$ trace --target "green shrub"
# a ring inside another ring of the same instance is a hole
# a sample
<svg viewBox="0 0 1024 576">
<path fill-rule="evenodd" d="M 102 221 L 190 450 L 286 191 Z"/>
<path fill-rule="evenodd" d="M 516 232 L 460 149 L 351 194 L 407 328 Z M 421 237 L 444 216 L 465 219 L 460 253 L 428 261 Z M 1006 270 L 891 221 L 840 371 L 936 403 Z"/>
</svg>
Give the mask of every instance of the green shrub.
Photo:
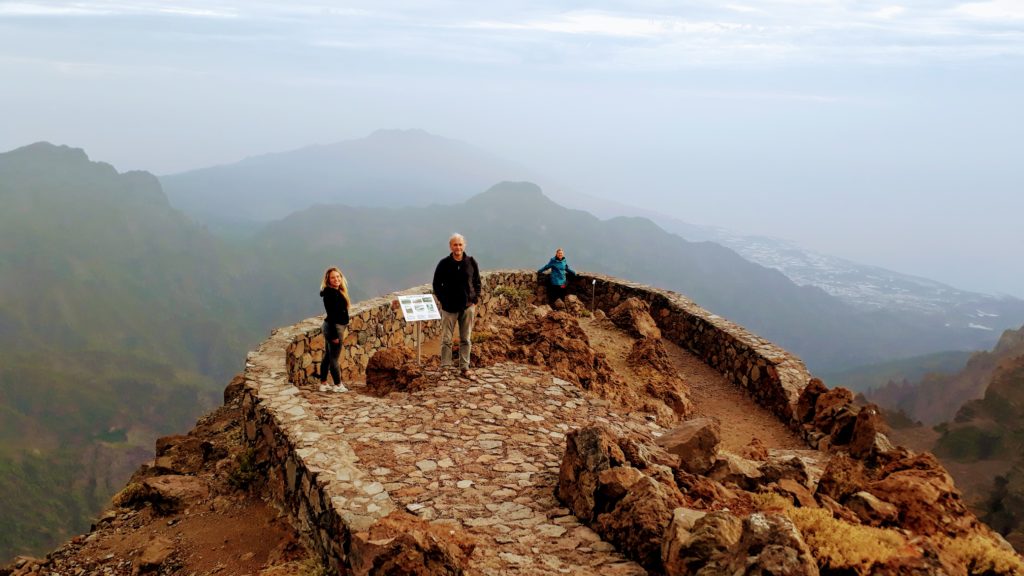
<svg viewBox="0 0 1024 576">
<path fill-rule="evenodd" d="M 229 484 L 235 488 L 241 490 L 247 490 L 256 480 L 260 475 L 259 465 L 256 458 L 256 452 L 254 448 L 249 448 L 237 454 L 235 458 L 237 466 L 230 473 L 228 477 Z"/>
<path fill-rule="evenodd" d="M 941 458 L 948 458 L 963 462 L 968 462 L 995 457 L 1002 451 L 1003 443 L 1003 437 L 996 431 L 984 430 L 974 426 L 965 426 L 958 428 L 947 428 L 942 436 L 937 442 L 934 450 L 935 454 Z"/>
<path fill-rule="evenodd" d="M 495 288 L 492 293 L 496 296 L 503 296 L 515 307 L 520 307 L 524 306 L 532 300 L 533 296 L 533 291 L 528 288 L 504 285 Z"/>
</svg>

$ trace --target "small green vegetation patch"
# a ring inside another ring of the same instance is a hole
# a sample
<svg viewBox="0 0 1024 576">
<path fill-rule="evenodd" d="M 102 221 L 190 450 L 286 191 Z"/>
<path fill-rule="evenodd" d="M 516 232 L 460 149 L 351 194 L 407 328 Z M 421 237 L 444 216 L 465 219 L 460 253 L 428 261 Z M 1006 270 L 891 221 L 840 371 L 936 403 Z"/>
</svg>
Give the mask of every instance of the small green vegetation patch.
<svg viewBox="0 0 1024 576">
<path fill-rule="evenodd" d="M 507 285 L 500 285 L 493 290 L 493 296 L 504 297 L 513 305 L 519 307 L 524 306 L 533 298 L 533 291 L 527 288 Z"/>
<path fill-rule="evenodd" d="M 228 482 L 237 489 L 242 490 L 248 489 L 259 477 L 259 466 L 257 461 L 255 449 L 249 448 L 238 454 L 235 459 L 237 467 L 232 470 L 228 477 Z"/>
</svg>

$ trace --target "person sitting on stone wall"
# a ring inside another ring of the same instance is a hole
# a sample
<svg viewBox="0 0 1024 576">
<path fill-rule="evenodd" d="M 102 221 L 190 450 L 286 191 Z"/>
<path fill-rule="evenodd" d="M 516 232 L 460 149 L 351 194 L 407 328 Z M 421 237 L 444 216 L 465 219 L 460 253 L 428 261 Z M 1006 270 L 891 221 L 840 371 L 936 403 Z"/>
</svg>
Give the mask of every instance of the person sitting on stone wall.
<svg viewBox="0 0 1024 576">
<path fill-rule="evenodd" d="M 568 276 L 577 274 L 569 265 L 566 259 L 562 248 L 558 248 L 555 253 L 555 256 L 544 266 L 538 270 L 538 273 L 542 273 L 547 270 L 551 270 L 547 286 L 548 302 L 553 308 L 556 301 L 560 299 L 564 301 L 567 291 L 567 286 Z"/>
</svg>

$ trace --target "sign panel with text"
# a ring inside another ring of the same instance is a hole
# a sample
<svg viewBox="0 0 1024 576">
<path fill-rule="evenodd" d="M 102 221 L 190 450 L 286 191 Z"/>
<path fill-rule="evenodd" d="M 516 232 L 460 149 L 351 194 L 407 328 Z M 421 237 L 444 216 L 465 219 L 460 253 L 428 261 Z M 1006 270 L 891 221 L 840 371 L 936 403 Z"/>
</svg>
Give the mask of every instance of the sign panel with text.
<svg viewBox="0 0 1024 576">
<path fill-rule="evenodd" d="M 418 295 L 399 295 L 398 298 L 404 319 L 409 322 L 440 319 L 441 315 L 432 295 L 428 294 L 420 294 Z"/>
</svg>

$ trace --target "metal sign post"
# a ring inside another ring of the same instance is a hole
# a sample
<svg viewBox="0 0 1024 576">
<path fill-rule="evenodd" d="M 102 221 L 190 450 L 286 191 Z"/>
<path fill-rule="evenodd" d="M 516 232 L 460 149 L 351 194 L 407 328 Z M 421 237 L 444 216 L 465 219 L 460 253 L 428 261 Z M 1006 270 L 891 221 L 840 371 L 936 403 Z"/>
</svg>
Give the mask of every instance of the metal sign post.
<svg viewBox="0 0 1024 576">
<path fill-rule="evenodd" d="M 406 322 L 415 322 L 415 333 L 417 357 L 417 365 L 421 364 L 421 338 L 420 321 L 429 320 L 440 320 L 441 316 L 433 296 L 430 294 L 419 294 L 415 295 L 399 295 L 398 298 L 401 311 Z"/>
</svg>

